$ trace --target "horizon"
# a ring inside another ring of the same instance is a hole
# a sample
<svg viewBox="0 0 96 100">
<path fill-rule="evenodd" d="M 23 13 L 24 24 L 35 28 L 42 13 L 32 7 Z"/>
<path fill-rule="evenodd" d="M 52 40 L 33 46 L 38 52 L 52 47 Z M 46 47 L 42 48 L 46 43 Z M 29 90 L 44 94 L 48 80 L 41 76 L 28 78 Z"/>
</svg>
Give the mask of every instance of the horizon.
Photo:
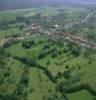
<svg viewBox="0 0 96 100">
<path fill-rule="evenodd" d="M 26 7 L 24 8 L 28 7 L 26 8 L 31 7 L 46 6 L 53 6 L 68 5 L 96 5 L 96 0 L 58 0 L 60 1 L 56 0 L 11 0 L 13 1 L 9 0 L 0 0 L 0 9 L 6 8 L 4 9 L 9 8 L 22 8 Z"/>
</svg>

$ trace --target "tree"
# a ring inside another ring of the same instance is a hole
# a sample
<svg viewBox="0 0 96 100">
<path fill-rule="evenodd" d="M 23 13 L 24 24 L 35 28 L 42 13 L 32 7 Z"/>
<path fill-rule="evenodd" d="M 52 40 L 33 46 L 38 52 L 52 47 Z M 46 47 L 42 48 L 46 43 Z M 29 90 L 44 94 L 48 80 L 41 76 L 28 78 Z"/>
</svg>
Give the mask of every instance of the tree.
<svg viewBox="0 0 96 100">
<path fill-rule="evenodd" d="M 51 62 L 49 60 L 45 63 L 48 65 L 50 65 Z"/>
<path fill-rule="evenodd" d="M 32 46 L 33 44 L 34 46 L 34 41 L 32 40 L 30 41 L 23 41 L 22 46 L 27 49 L 31 48 Z"/>
<path fill-rule="evenodd" d="M 96 100 L 96 96 L 94 96 L 94 100 Z"/>
<path fill-rule="evenodd" d="M 64 70 L 64 73 L 63 74 L 66 79 L 69 79 L 71 76 L 70 70 L 68 69 Z"/>
<path fill-rule="evenodd" d="M 80 47 L 78 46 L 72 46 L 74 47 L 70 48 L 71 54 L 75 56 L 76 57 L 78 57 L 80 55 L 81 51 Z"/>
</svg>

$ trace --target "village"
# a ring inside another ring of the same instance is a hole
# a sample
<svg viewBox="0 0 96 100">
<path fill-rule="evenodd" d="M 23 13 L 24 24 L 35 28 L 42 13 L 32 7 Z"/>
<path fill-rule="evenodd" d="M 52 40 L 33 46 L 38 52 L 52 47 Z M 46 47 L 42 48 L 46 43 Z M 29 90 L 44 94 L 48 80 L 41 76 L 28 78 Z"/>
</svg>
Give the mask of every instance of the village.
<svg viewBox="0 0 96 100">
<path fill-rule="evenodd" d="M 43 26 L 37 23 L 33 23 L 30 25 L 26 25 L 28 26 L 24 25 L 25 28 L 24 31 L 23 35 L 22 32 L 18 37 L 18 35 L 14 37 L 14 35 L 10 36 L 11 37 L 6 37 L 6 38 L 2 40 L 0 45 L 3 46 L 9 45 L 10 47 L 10 45 L 18 42 L 28 38 L 34 37 L 34 35 L 39 34 L 43 35 L 42 34 L 46 35 L 50 38 L 61 39 L 64 41 L 65 40 L 72 43 L 78 44 L 83 47 L 86 48 L 93 49 L 91 50 L 96 50 L 96 45 L 95 41 L 91 41 L 90 39 L 81 37 L 79 36 L 73 35 L 75 34 L 67 33 L 62 31 L 62 26 L 56 24 L 52 27 L 54 28 L 49 29 L 45 29 L 42 27 Z M 80 23 L 79 21 L 78 23 Z"/>
</svg>

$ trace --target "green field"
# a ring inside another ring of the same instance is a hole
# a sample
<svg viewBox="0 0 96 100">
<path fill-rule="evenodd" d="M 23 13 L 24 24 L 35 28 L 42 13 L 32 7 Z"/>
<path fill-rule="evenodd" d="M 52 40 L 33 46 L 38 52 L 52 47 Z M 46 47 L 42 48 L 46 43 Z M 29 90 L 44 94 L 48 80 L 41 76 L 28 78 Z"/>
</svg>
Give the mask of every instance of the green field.
<svg viewBox="0 0 96 100">
<path fill-rule="evenodd" d="M 85 90 L 80 91 L 75 93 L 69 94 L 67 95 L 69 99 L 70 100 L 93 100 L 93 96 L 87 91 Z"/>
<path fill-rule="evenodd" d="M 10 10 L 0 11 L 0 21 L 5 20 L 10 20 L 14 19 L 18 16 L 22 16 L 31 15 L 31 16 L 35 14 L 36 14 L 36 9 L 34 8 L 30 9 L 32 8 L 28 9 L 24 9 Z"/>
<path fill-rule="evenodd" d="M 73 78 L 74 79 L 78 74 L 80 77 L 80 83 L 84 83 L 88 82 L 92 87 L 96 88 L 96 84 L 95 77 L 92 77 L 96 75 L 95 71 L 96 69 L 96 53 L 95 55 L 93 54 L 90 55 L 90 59 L 92 59 L 91 62 L 92 60 L 91 64 L 89 63 L 90 61 L 89 59 L 83 56 L 84 50 L 83 50 L 81 55 L 77 57 L 75 57 L 72 55 L 71 55 L 69 51 L 66 53 L 62 53 L 62 55 L 60 55 L 54 58 L 51 57 L 51 54 L 41 59 L 39 59 L 37 58 L 39 53 L 43 51 L 42 49 L 48 42 L 46 37 L 41 36 L 41 37 L 36 38 L 35 43 L 30 49 L 25 49 L 22 47 L 22 43 L 18 43 L 6 49 L 6 51 L 11 53 L 13 55 L 11 56 L 26 57 L 36 60 L 37 63 L 43 66 L 49 70 L 52 74 L 52 75 L 56 75 L 60 72 L 61 73 L 63 73 L 66 68 L 65 67 L 65 66 L 69 66 L 70 70 L 71 70 L 71 74 Z M 56 92 L 54 88 L 55 85 L 49 80 L 48 76 L 43 73 L 42 70 L 41 70 L 34 68 L 30 68 L 29 71 L 29 82 L 28 91 L 32 91 L 32 93 L 29 93 L 28 98 L 28 100 L 31 100 L 31 98 L 38 100 L 42 100 L 43 96 L 49 94 L 48 90 L 52 89 L 51 90 L 51 91 L 54 95 L 54 92 Z M 76 100 L 78 99 L 83 100 L 87 99 L 88 100 L 92 100 L 93 96 L 88 92 L 85 90 L 83 91 L 77 92 L 72 94 L 68 94 L 68 96 L 69 100 Z M 60 47 L 58 47 L 60 46 L 55 44 L 50 47 L 50 48 L 54 48 L 55 46 L 58 50 L 62 51 L 67 48 L 66 46 Z M 66 82 L 63 76 L 62 78 L 58 79 L 58 83 L 62 82 Z M 73 84 L 67 83 L 74 86 L 75 88 L 75 84 Z M 49 62 L 50 62 L 50 64 L 46 64 Z M 38 96 L 35 95 L 39 94 L 38 95 Z M 66 42 L 65 44 L 67 44 Z M 30 90 L 31 89 L 33 90 Z M 57 93 L 56 94 L 57 96 Z"/>
<path fill-rule="evenodd" d="M 78 73 L 84 74 L 84 75 L 81 79 L 82 82 L 89 80 L 87 81 L 94 86 L 96 85 L 96 82 L 93 76 L 95 76 L 96 74 L 95 75 L 96 66 L 95 68 L 96 64 L 96 54 L 91 54 L 89 55 L 89 59 L 85 57 L 84 57 L 83 53 L 84 55 L 84 50 L 82 50 L 81 55 L 77 57 L 75 57 L 72 55 L 71 55 L 69 51 L 66 53 L 62 53 L 62 55 L 60 55 L 54 58 L 51 57 L 51 54 L 41 59 L 37 59 L 38 53 L 44 51 L 41 49 L 45 46 L 44 45 L 48 44 L 47 38 L 42 36 L 38 37 L 35 41 L 36 41 L 33 47 L 29 49 L 25 49 L 23 48 L 21 43 L 20 43 L 13 45 L 5 50 L 7 50 L 7 52 L 9 52 L 13 55 L 23 57 L 29 56 L 29 58 L 36 59 L 38 63 L 39 63 L 44 66 L 47 66 L 46 64 L 49 60 L 50 61 L 50 65 L 48 65 L 48 70 L 49 69 L 51 71 L 55 73 L 60 72 L 58 71 L 63 72 L 64 70 L 66 65 L 70 65 L 69 66 L 71 69 L 74 65 L 76 67 L 72 73 L 74 75 Z M 64 47 L 65 46 L 60 47 L 57 45 L 56 44 L 52 45 L 49 49 L 49 50 L 53 48 L 54 48 L 63 52 L 64 50 L 64 49 L 68 48 L 66 46 Z M 42 43 L 40 44 L 39 45 L 39 41 L 41 41 L 42 39 Z M 79 65 L 81 67 L 80 70 L 78 69 Z M 89 63 L 91 59 L 91 62 L 92 60 L 91 64 Z M 54 63 L 58 63 L 57 65 Z"/>
</svg>

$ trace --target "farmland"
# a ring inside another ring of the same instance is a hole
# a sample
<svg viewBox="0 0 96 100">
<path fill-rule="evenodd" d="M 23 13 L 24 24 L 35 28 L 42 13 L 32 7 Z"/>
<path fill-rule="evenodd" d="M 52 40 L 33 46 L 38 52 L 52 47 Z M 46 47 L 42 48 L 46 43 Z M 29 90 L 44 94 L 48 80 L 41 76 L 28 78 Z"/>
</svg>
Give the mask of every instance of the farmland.
<svg viewBox="0 0 96 100">
<path fill-rule="evenodd" d="M 0 48 L 0 99 L 3 100 L 80 100 L 95 100 L 96 98 L 96 50 L 89 47 L 90 46 L 95 47 L 95 43 L 96 39 L 94 33 L 95 35 L 95 23 L 93 19 L 95 20 L 95 9 L 89 8 L 63 6 L 61 7 L 53 7 L 55 8 L 50 7 L 38 8 L 22 9 L 6 11 L 0 11 L 0 38 L 2 45 Z M 85 46 L 81 46 L 83 39 L 87 41 L 83 43 Z M 67 37 L 71 35 L 72 40 L 71 43 L 69 38 Z M 61 39 L 61 37 L 65 37 L 65 39 Z M 90 45 L 86 46 L 86 42 Z M 73 42 L 75 41 L 80 42 L 78 43 Z M 77 38 L 77 40 L 74 39 L 73 37 Z M 93 27 L 93 30 L 89 28 Z M 89 14 L 92 13 L 92 15 Z M 93 32 L 93 34 L 90 33 Z M 79 36 L 79 40 L 78 39 Z"/>
</svg>

